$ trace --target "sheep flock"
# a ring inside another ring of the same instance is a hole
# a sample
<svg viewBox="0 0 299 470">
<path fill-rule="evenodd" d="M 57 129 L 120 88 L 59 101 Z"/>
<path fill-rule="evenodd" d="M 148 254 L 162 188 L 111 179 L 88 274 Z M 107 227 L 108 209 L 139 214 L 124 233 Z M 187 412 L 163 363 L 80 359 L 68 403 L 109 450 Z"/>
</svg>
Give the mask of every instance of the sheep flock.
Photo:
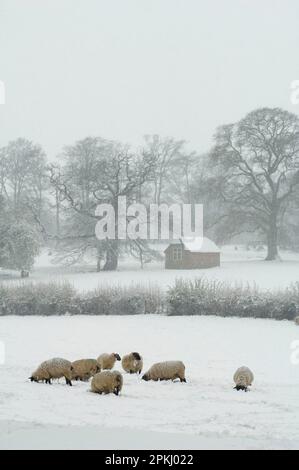
<svg viewBox="0 0 299 470">
<path fill-rule="evenodd" d="M 31 382 L 51 384 L 52 380 L 64 378 L 67 385 L 72 386 L 72 381 L 76 381 L 89 382 L 91 378 L 91 392 L 99 394 L 112 394 L 119 395 L 123 387 L 124 381 L 124 377 L 123 373 L 113 369 L 117 361 L 120 361 L 124 372 L 128 374 L 141 374 L 143 367 L 143 357 L 137 352 L 132 352 L 121 357 L 119 354 L 115 353 L 103 353 L 96 359 L 81 359 L 71 362 L 62 358 L 54 358 L 41 363 L 29 378 Z M 142 380 L 158 382 L 161 381 L 177 381 L 183 383 L 187 382 L 185 375 L 185 367 L 184 362 L 177 360 L 154 363 L 142 376 Z M 247 392 L 254 380 L 253 372 L 247 367 L 243 366 L 236 371 L 233 378 L 237 392 L 241 390 Z"/>
</svg>

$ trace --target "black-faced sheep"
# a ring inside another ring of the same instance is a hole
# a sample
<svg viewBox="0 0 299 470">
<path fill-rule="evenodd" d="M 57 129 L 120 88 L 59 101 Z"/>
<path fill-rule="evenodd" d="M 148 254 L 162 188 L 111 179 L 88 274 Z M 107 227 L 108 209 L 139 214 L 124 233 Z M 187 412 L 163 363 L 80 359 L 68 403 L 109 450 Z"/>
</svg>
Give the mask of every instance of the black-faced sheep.
<svg viewBox="0 0 299 470">
<path fill-rule="evenodd" d="M 102 371 L 103 370 L 109 370 L 113 369 L 114 366 L 116 361 L 121 361 L 121 357 L 117 353 L 113 353 L 109 354 L 105 353 L 103 354 L 102 354 L 98 357 L 97 361 Z"/>
<path fill-rule="evenodd" d="M 93 393 L 104 394 L 114 393 L 115 395 L 119 395 L 123 385 L 123 377 L 121 373 L 117 371 L 104 371 L 95 375 L 92 380 L 91 385 L 91 390 Z"/>
<path fill-rule="evenodd" d="M 130 354 L 123 356 L 122 361 L 122 366 L 124 370 L 128 373 L 132 374 L 137 373 L 141 373 L 143 366 L 143 362 L 142 358 L 139 353 L 135 352 L 130 353 Z"/>
<path fill-rule="evenodd" d="M 185 375 L 185 365 L 180 361 L 165 361 L 167 362 L 156 363 L 143 375 L 142 379 L 146 381 L 152 380 L 155 381 L 170 380 L 174 381 L 176 379 L 180 379 L 181 382 L 186 382 Z"/>
<path fill-rule="evenodd" d="M 72 386 L 72 370 L 73 368 L 71 362 L 61 358 L 56 358 L 43 362 L 32 375 L 30 378 L 31 382 L 45 382 L 50 385 L 52 379 L 59 379 L 63 377 L 66 379 L 66 384 Z"/>
<path fill-rule="evenodd" d="M 72 363 L 73 370 L 72 371 L 72 379 L 75 380 L 87 381 L 96 374 L 100 372 L 102 370 L 101 369 L 96 359 L 82 359 L 82 360 L 78 360 Z"/>
<path fill-rule="evenodd" d="M 251 386 L 254 380 L 254 376 L 252 372 L 248 367 L 244 366 L 238 369 L 235 373 L 233 379 L 236 385 L 235 388 L 238 391 L 242 390 L 243 391 L 247 392 L 249 386 Z"/>
</svg>

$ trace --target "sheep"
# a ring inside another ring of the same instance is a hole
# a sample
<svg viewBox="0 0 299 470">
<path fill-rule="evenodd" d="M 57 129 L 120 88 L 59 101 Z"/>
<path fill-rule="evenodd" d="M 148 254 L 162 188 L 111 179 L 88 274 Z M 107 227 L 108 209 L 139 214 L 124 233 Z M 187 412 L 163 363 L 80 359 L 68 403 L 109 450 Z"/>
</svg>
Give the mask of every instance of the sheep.
<svg viewBox="0 0 299 470">
<path fill-rule="evenodd" d="M 186 382 L 185 375 L 185 366 L 183 362 L 179 361 L 165 361 L 167 362 L 156 363 L 143 375 L 142 379 L 146 381 L 152 380 L 156 381 L 160 380 L 171 380 L 180 379 L 181 382 Z"/>
<path fill-rule="evenodd" d="M 251 386 L 254 380 L 254 376 L 252 372 L 248 367 L 244 366 L 238 369 L 235 373 L 233 379 L 236 385 L 235 389 L 238 391 L 242 390 L 243 391 L 247 392 L 249 386 Z"/>
<path fill-rule="evenodd" d="M 295 319 L 295 324 L 299 326 L 299 317 L 298 315 Z"/>
<path fill-rule="evenodd" d="M 87 381 L 97 373 L 98 373 L 102 370 L 101 369 L 99 365 L 95 359 L 81 359 L 83 360 L 78 360 L 72 363 L 73 370 L 72 373 L 72 379 L 75 380 Z"/>
<path fill-rule="evenodd" d="M 66 384 L 72 386 L 72 372 L 73 368 L 71 362 L 61 358 L 56 358 L 43 362 L 35 371 L 30 378 L 31 382 L 38 382 L 42 381 L 47 383 L 45 384 L 51 384 L 51 379 L 58 379 L 62 377 L 66 378 Z"/>
<path fill-rule="evenodd" d="M 103 370 L 111 370 L 114 366 L 116 361 L 121 361 L 121 357 L 117 353 L 113 353 L 109 354 L 106 353 L 102 354 L 98 357 L 97 361 L 102 371 Z"/>
<path fill-rule="evenodd" d="M 101 394 L 106 394 L 113 393 L 118 396 L 123 386 L 123 377 L 121 373 L 117 371 L 110 372 L 106 370 L 95 375 L 92 380 L 91 385 L 91 392 Z"/>
<path fill-rule="evenodd" d="M 125 371 L 130 374 L 137 373 L 141 374 L 141 373 L 143 366 L 143 362 L 142 358 L 139 353 L 135 352 L 130 353 L 130 354 L 123 356 L 122 361 L 122 366 Z"/>
</svg>

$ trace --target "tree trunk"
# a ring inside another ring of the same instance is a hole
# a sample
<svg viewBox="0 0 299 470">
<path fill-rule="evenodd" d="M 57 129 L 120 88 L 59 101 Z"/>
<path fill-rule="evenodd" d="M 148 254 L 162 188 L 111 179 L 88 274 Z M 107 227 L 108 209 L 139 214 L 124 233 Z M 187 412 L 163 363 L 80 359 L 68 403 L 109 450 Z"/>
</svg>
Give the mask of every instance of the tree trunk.
<svg viewBox="0 0 299 470">
<path fill-rule="evenodd" d="M 24 278 L 28 278 L 30 273 L 29 272 L 29 271 L 22 269 L 20 275 L 21 273 L 21 278 L 24 279 Z"/>
<path fill-rule="evenodd" d="M 117 269 L 118 265 L 119 252 L 118 247 L 118 241 L 116 240 L 109 240 L 107 247 L 106 260 L 105 264 L 103 268 L 104 271 L 114 271 Z"/>
<path fill-rule="evenodd" d="M 279 258 L 278 247 L 278 231 L 276 217 L 271 221 L 267 237 L 268 253 L 266 259 L 266 261 L 271 261 L 275 260 Z"/>
<path fill-rule="evenodd" d="M 55 195 L 56 197 L 56 238 L 57 236 L 56 243 L 56 247 L 57 249 L 59 245 L 60 233 L 61 233 L 60 228 L 60 207 L 59 192 L 57 188 L 56 189 Z"/>
<path fill-rule="evenodd" d="M 60 208 L 59 193 L 57 189 L 56 190 L 56 233 L 57 237 L 60 237 Z"/>
<path fill-rule="evenodd" d="M 141 268 L 143 271 L 144 267 L 143 254 L 141 248 L 139 254 Z"/>
</svg>

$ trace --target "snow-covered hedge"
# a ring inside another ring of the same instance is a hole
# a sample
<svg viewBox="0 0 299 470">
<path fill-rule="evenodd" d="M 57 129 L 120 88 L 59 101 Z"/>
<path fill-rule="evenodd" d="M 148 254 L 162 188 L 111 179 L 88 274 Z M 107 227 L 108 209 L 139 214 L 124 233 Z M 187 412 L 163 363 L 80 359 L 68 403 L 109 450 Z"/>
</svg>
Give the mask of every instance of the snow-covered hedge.
<svg viewBox="0 0 299 470">
<path fill-rule="evenodd" d="M 17 286 L 0 286 L 0 315 L 42 315 L 46 316 L 57 315 L 64 315 L 68 313 L 74 314 L 79 313 L 79 300 L 75 290 L 67 283 L 50 283 L 48 284 L 25 284 Z"/>
<path fill-rule="evenodd" d="M 0 285 L 0 315 L 42 315 L 46 316 L 55 315 L 129 315 L 163 313 L 170 315 L 207 315 L 264 318 L 282 319 L 293 320 L 299 313 L 299 282 L 282 292 L 260 291 L 256 288 L 244 287 L 235 287 L 222 283 L 199 279 L 190 281 L 179 280 L 164 294 L 157 288 L 137 286 L 127 287 L 101 287 L 96 290 L 85 293 L 77 293 L 71 285 L 55 283 L 47 284 L 25 284 L 17 286 Z"/>
<path fill-rule="evenodd" d="M 293 320 L 299 311 L 299 283 L 298 283 L 283 291 L 277 292 L 268 291 L 264 292 L 254 288 L 239 286 L 234 287 L 217 281 L 213 282 L 202 279 L 188 281 L 182 280 L 178 280 L 173 288 L 170 288 L 167 294 L 167 306 L 169 315 L 213 315 L 225 317 L 231 316 L 238 317 L 269 318 L 280 320 L 284 319 Z"/>
<path fill-rule="evenodd" d="M 84 294 L 80 294 L 75 291 L 72 286 L 67 283 L 53 283 L 49 284 L 26 284 L 15 286 L 0 285 L 0 315 L 41 315 L 45 316 L 56 315 L 76 315 L 80 314 L 99 315 L 132 315 L 150 313 L 162 313 L 163 309 L 163 303 L 162 296 L 158 288 L 144 288 L 136 286 L 131 288 L 111 287 L 104 287 Z"/>
<path fill-rule="evenodd" d="M 134 315 L 139 314 L 162 313 L 163 309 L 163 304 L 162 295 L 158 288 L 153 289 L 136 286 L 134 287 L 102 287 L 90 292 L 81 298 L 81 309 L 84 314 L 97 315 Z"/>
</svg>

